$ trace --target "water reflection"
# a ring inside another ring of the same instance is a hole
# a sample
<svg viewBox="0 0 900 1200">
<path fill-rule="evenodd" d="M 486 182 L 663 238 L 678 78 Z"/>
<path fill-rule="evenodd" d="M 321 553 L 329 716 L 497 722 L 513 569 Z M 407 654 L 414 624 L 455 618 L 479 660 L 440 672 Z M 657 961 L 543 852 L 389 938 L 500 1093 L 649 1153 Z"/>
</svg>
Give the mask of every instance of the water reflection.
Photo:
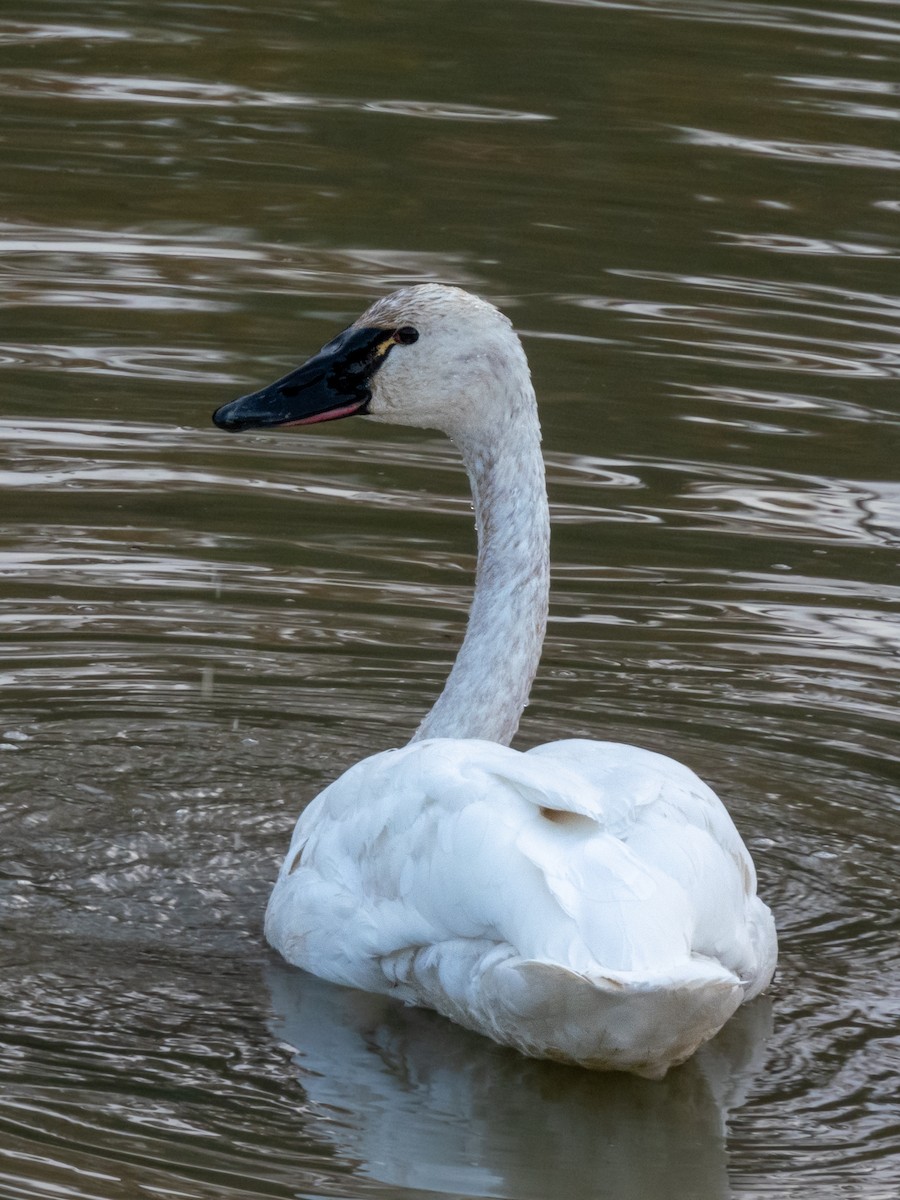
<svg viewBox="0 0 900 1200">
<path fill-rule="evenodd" d="M 888 482 L 865 483 L 824 478 L 791 485 L 774 480 L 762 485 L 751 485 L 747 483 L 698 483 L 693 490 L 711 522 L 731 522 L 754 527 L 758 533 L 764 525 L 771 531 L 776 527 L 789 528 L 796 538 L 806 540 L 829 540 L 843 538 L 860 544 L 895 545 L 900 541 L 900 484 Z"/>
<path fill-rule="evenodd" d="M 892 171 L 900 169 L 900 153 L 885 149 L 844 143 L 816 143 L 799 140 L 754 138 L 716 130 L 697 128 L 682 128 L 679 132 L 687 144 L 702 147 L 714 147 L 777 159 L 833 165 L 862 167 Z"/>
<path fill-rule="evenodd" d="M 131 39 L 133 34 L 127 30 L 71 24 L 35 23 L 7 20 L 0 29 L 0 45 L 31 44 L 50 41 L 54 42 L 59 41 L 126 41 Z"/>
<path fill-rule="evenodd" d="M 900 1143 L 896 1099 L 898 760 L 897 400 L 898 20 L 895 4 L 849 0 L 460 0 L 454 5 L 315 0 L 303 6 L 123 1 L 102 7 L 59 0 L 0 16 L 4 217 L 1 223 L 0 816 L 2 831 L 0 1191 L 18 1198 L 367 1196 L 387 1200 L 426 1184 L 498 1195 L 725 1199 L 739 1197 L 894 1200 Z M 403 740 L 440 689 L 470 602 L 474 541 L 465 481 L 454 452 L 436 437 L 339 427 L 302 437 L 222 439 L 207 426 L 215 405 L 291 368 L 381 292 L 427 279 L 461 283 L 500 302 L 523 332 L 542 407 L 554 524 L 554 585 L 549 638 L 520 745 L 576 734 L 623 739 L 681 756 L 718 787 L 751 845 L 784 948 L 765 1067 L 756 1072 L 760 1041 L 739 1028 L 662 1086 L 591 1078 L 515 1059 L 431 1017 L 316 990 L 274 968 L 272 990 L 299 1049 L 304 1093 L 265 1023 L 269 994 L 259 975 L 264 898 L 297 809 L 350 761 Z"/>
<path fill-rule="evenodd" d="M 294 244 L 287 254 L 283 246 L 252 237 L 247 229 L 231 226 L 188 225 L 183 222 L 161 234 L 137 229 L 109 232 L 102 229 L 0 222 L 0 274 L 5 281 L 0 308 L 16 311 L 47 308 L 56 321 L 59 309 L 92 310 L 119 309 L 177 314 L 241 312 L 236 293 L 255 289 L 291 300 L 300 292 L 308 298 L 318 295 L 327 307 L 336 292 L 344 297 L 354 290 L 367 297 L 405 282 L 450 278 L 462 285 L 477 286 L 479 275 L 471 271 L 462 256 L 365 246 L 321 248 Z M 120 374 L 133 370 L 162 379 L 175 377 L 181 363 L 215 364 L 225 357 L 219 348 L 172 345 L 135 346 L 58 346 L 41 341 L 36 344 L 0 344 L 0 366 L 46 365 L 56 369 L 111 369 Z M 236 377 L 221 373 L 185 371 L 177 376 L 185 381 L 227 384 L 236 383 Z M 348 315 L 355 304 L 345 299 Z M 333 327 L 336 316 L 327 309 Z"/>
<path fill-rule="evenodd" d="M 609 274 L 650 284 L 666 293 L 677 283 L 678 302 L 656 296 L 637 298 L 603 295 L 573 295 L 565 297 L 566 304 L 594 311 L 623 312 L 629 321 L 646 327 L 644 354 L 702 359 L 726 368 L 741 366 L 771 371 L 800 372 L 821 381 L 835 375 L 849 375 L 860 381 L 896 378 L 900 372 L 900 357 L 895 340 L 900 329 L 900 309 L 896 295 L 859 292 L 761 277 L 685 275 L 676 279 L 661 273 L 618 269 Z M 727 235 L 721 238 L 734 245 L 808 253 L 809 246 L 784 237 L 774 239 L 767 235 Z M 897 250 L 868 245 L 866 257 L 895 257 Z M 844 248 L 846 257 L 863 256 L 861 246 Z M 833 253 L 845 253 L 832 243 Z"/>
<path fill-rule="evenodd" d="M 349 111 L 449 121 L 501 122 L 518 121 L 546 121 L 554 119 L 547 114 L 465 104 L 431 103 L 420 100 L 368 100 L 297 93 L 267 92 L 221 84 L 203 84 L 193 80 L 116 76 L 68 75 L 48 72 L 30 73 L 18 81 L 12 72 L 6 72 L 4 83 L 10 94 L 23 96 L 44 95 L 60 95 L 67 99 L 122 102 L 207 108 L 264 108 L 268 110 L 283 108 Z"/>
<path fill-rule="evenodd" d="M 872 14 L 855 8 L 852 12 L 842 12 L 839 8 L 821 9 L 806 3 L 781 3 L 768 0 L 640 0 L 535 0 L 539 3 L 600 9 L 623 9 L 674 20 L 729 25 L 745 25 L 817 35 L 846 40 L 900 42 L 900 22 L 885 14 L 880 4 Z"/>
<path fill-rule="evenodd" d="M 550 1196 L 590 1197 L 598 1192 L 624 1200 L 666 1196 L 670 1200 L 725 1200 L 730 1197 L 724 1136 L 729 1112 L 739 1107 L 762 1066 L 772 1023 L 771 1003 L 764 998 L 745 1008 L 691 1062 L 656 1083 L 617 1074 L 602 1075 L 524 1059 L 423 1010 L 408 1009 L 391 1000 L 333 986 L 272 959 L 266 973 L 275 1015 L 274 1032 L 296 1050 L 300 1080 L 310 1106 L 311 1129 L 335 1145 L 361 1174 L 395 1187 L 483 1196 L 543 1200 Z"/>
</svg>

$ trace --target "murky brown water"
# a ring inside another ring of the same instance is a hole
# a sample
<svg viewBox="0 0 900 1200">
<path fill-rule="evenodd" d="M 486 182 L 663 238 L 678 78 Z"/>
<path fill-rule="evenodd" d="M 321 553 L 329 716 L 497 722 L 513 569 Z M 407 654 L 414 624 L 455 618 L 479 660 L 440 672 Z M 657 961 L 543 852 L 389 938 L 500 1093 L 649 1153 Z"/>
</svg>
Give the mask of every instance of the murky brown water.
<svg viewBox="0 0 900 1200">
<path fill-rule="evenodd" d="M 573 2 L 189 4 L 29 5 L 0 6 L 0 625 L 0 817 L 2 824 L 0 1195 L 12 1198 L 472 1196 L 697 1199 L 895 1197 L 900 1167 L 900 942 L 898 938 L 900 545 L 900 12 L 879 0 Z M 717 786 L 749 842 L 781 932 L 777 986 L 686 1067 L 657 1084 L 530 1063 L 427 1015 L 328 987 L 276 963 L 260 941 L 264 900 L 298 808 L 348 763 L 406 738 L 441 685 L 467 611 L 473 543 L 464 475 L 442 439 L 352 422 L 301 435 L 225 437 L 208 424 L 212 407 L 291 366 L 393 285 L 432 277 L 469 286 L 504 305 L 525 337 L 542 405 L 554 522 L 554 598 L 548 645 L 519 745 L 575 734 L 626 740 L 678 755 Z"/>
</svg>

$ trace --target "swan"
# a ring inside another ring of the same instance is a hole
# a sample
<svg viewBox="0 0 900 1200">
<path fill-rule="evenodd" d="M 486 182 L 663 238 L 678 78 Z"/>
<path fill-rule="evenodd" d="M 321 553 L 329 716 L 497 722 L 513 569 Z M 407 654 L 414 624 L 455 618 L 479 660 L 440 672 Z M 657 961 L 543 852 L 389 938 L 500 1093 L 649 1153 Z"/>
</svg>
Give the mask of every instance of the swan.
<svg viewBox="0 0 900 1200">
<path fill-rule="evenodd" d="M 690 769 L 658 753 L 622 744 L 568 738 L 521 752 L 510 747 L 537 668 L 546 626 L 549 584 L 549 516 L 536 401 L 524 350 L 508 318 L 490 303 L 456 287 L 422 283 L 383 297 L 303 365 L 268 387 L 221 406 L 212 419 L 229 431 L 312 424 L 362 414 L 373 420 L 441 430 L 456 444 L 471 481 L 478 541 L 476 584 L 465 636 L 443 690 L 407 745 L 365 757 L 328 786 L 302 812 L 266 909 L 265 936 L 287 961 L 327 980 L 423 1006 L 529 1056 L 659 1078 L 715 1034 L 739 1006 L 767 987 L 776 966 L 777 944 L 773 915 L 757 895 L 754 864 L 722 802 Z"/>
</svg>

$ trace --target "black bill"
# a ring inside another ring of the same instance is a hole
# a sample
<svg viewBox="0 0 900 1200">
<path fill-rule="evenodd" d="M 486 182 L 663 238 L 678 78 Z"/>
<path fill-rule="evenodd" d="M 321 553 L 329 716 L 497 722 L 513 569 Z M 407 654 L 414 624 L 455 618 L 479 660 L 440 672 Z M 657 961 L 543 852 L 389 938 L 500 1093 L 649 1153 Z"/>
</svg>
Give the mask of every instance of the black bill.
<svg viewBox="0 0 900 1200">
<path fill-rule="evenodd" d="M 298 368 L 265 388 L 224 405 L 215 411 L 212 419 L 217 426 L 228 431 L 306 424 L 337 419 L 364 412 L 371 397 L 369 382 L 389 352 L 395 340 L 390 329 L 351 326 L 326 345 L 321 351 Z"/>
</svg>

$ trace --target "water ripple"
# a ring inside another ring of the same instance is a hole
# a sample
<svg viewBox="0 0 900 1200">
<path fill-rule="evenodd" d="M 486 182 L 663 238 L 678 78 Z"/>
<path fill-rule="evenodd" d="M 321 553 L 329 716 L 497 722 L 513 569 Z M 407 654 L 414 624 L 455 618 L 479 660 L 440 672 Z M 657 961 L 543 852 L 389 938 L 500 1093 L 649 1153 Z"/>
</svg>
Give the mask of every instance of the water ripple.
<svg viewBox="0 0 900 1200">
<path fill-rule="evenodd" d="M 900 41 L 900 22 L 888 16 L 857 11 L 843 12 L 835 7 L 824 9 L 798 4 L 771 3 L 767 0 L 686 0 L 682 3 L 677 0 L 534 0 L 539 3 L 586 8 L 632 11 L 654 17 L 712 24 L 745 26 L 837 38 L 847 41 L 858 39 L 864 42 L 876 41 L 890 44 Z M 883 0 L 873 0 L 877 5 Z"/>
<path fill-rule="evenodd" d="M 358 292 L 367 296 L 407 282 L 440 279 L 473 286 L 478 279 L 459 256 L 365 247 L 323 249 L 297 245 L 287 255 L 283 246 L 252 239 L 247 229 L 203 226 L 160 233 L 41 226 L 0 221 L 0 272 L 5 284 L 0 306 L 16 310 L 29 308 L 116 309 L 181 313 L 228 313 L 240 310 L 241 302 L 231 297 L 254 291 L 324 297 Z M 144 355 L 139 349 L 0 345 L 0 364 L 41 364 L 49 357 L 84 359 L 92 355 L 107 361 Z M 148 357 L 180 358 L 185 350 L 154 346 Z M 209 382 L 232 383 L 231 379 L 209 375 Z"/>
<path fill-rule="evenodd" d="M 63 368 L 68 372 L 103 376 L 181 381 L 214 382 L 229 386 L 235 385 L 238 377 L 228 372 L 211 370 L 210 366 L 218 366 L 230 357 L 225 352 L 180 346 L 157 346 L 143 349 L 132 346 L 39 345 L 7 344 L 0 342 L 0 367 L 24 367 L 38 371 L 58 371 Z"/>
<path fill-rule="evenodd" d="M 900 500 L 895 459 L 900 332 L 896 231 L 898 12 L 876 0 L 623 0 L 467 6 L 465 19 L 440 22 L 434 6 L 254 5 L 121 1 L 85 16 L 71 0 L 55 0 L 51 20 L 1 21 L 5 215 L 0 224 L 3 520 L 0 524 L 0 1006 L 0 1192 L 11 1197 L 393 1197 L 408 1193 L 594 1196 L 894 1200 L 900 1137 L 897 1106 L 900 583 Z M 349 764 L 405 740 L 439 691 L 465 626 L 476 559 L 471 505 L 457 454 L 439 436 L 357 422 L 294 434 L 226 437 L 208 425 L 215 404 L 285 371 L 382 291 L 433 278 L 496 297 L 524 329 L 541 404 L 553 521 L 553 583 L 548 639 L 518 744 L 582 735 L 642 744 L 690 763 L 721 793 L 751 849 L 783 946 L 774 991 L 664 1084 L 594 1077 L 520 1059 L 427 1015 L 319 984 L 267 961 L 260 927 L 265 898 L 298 808 Z"/>
<path fill-rule="evenodd" d="M 610 275 L 663 285 L 663 289 L 686 295 L 686 299 L 628 298 L 605 295 L 569 295 L 561 301 L 582 308 L 620 312 L 650 327 L 639 353 L 794 373 L 823 377 L 850 377 L 867 380 L 896 379 L 900 374 L 900 296 L 839 288 L 818 284 L 739 276 L 682 275 L 615 268 Z M 656 333 L 652 327 L 672 326 L 672 333 Z"/>
<path fill-rule="evenodd" d="M 37 24 L 8 20 L 3 20 L 0 24 L 0 45 L 30 45 L 50 41 L 77 41 L 82 42 L 129 41 L 135 36 L 132 32 L 120 28 L 44 23 Z"/>
<path fill-rule="evenodd" d="M 554 120 L 549 114 L 457 103 L 446 103 L 409 99 L 360 99 L 257 90 L 224 83 L 204 83 L 197 80 L 80 74 L 76 75 L 45 71 L 23 73 L 8 69 L 0 73 L 7 96 L 41 96 L 93 101 L 137 103 L 166 106 L 242 109 L 249 108 L 345 111 L 464 122 L 529 122 Z"/>
<path fill-rule="evenodd" d="M 786 75 L 778 78 L 780 83 L 803 94 L 803 99 L 793 100 L 788 103 L 810 112 L 822 112 L 835 117 L 868 120 L 900 120 L 900 108 L 895 104 L 890 108 L 886 102 L 900 97 L 900 89 L 894 81 L 812 75 Z M 864 102 L 839 98 L 843 92 L 856 96 L 877 97 L 883 102 L 876 104 L 869 99 Z"/>
<path fill-rule="evenodd" d="M 686 144 L 730 150 L 777 159 L 787 159 L 797 162 L 809 162 L 830 165 L 861 167 L 870 169 L 894 171 L 900 169 L 900 152 L 881 148 L 839 143 L 821 143 L 798 140 L 750 137 L 702 128 L 681 127 L 677 130 Z"/>
<path fill-rule="evenodd" d="M 818 237 L 769 233 L 742 233 L 721 231 L 719 235 L 726 244 L 780 253 L 837 256 L 844 258 L 869 257 L 895 259 L 900 257 L 900 251 L 894 246 L 883 246 Z"/>
</svg>

